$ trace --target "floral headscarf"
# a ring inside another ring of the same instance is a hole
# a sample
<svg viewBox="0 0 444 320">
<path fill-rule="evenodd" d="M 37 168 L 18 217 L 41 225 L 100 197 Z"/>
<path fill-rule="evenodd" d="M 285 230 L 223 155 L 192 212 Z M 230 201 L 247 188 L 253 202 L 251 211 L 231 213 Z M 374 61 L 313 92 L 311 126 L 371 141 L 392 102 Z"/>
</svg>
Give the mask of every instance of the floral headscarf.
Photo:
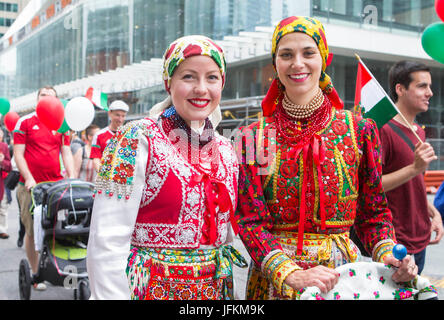
<svg viewBox="0 0 444 320">
<path fill-rule="evenodd" d="M 210 39 L 204 36 L 196 35 L 179 38 L 172 43 L 171 43 L 164 55 L 163 74 L 163 78 L 166 90 L 169 92 L 171 78 L 178 66 L 187 58 L 198 55 L 208 56 L 213 59 L 219 68 L 222 78 L 223 86 L 225 83 L 226 65 L 223 50 Z"/>
<path fill-rule="evenodd" d="M 276 71 L 275 59 L 276 51 L 279 41 L 287 34 L 295 32 L 301 32 L 306 34 L 314 40 L 318 48 L 322 58 L 322 70 L 319 82 L 320 88 L 326 93 L 335 108 L 343 109 L 343 103 L 339 97 L 331 81 L 331 78 L 325 73 L 326 67 L 330 64 L 332 56 L 329 52 L 329 50 L 325 35 L 325 31 L 323 25 L 316 19 L 309 17 L 302 17 L 292 16 L 281 21 L 275 28 L 272 39 L 272 53 L 273 65 Z M 279 87 L 278 79 L 275 79 L 272 84 L 262 104 L 264 116 L 272 116 L 280 96 L 282 93 Z"/>
<path fill-rule="evenodd" d="M 222 87 L 225 83 L 226 69 L 226 62 L 222 48 L 213 41 L 207 37 L 199 35 L 193 35 L 180 38 L 171 43 L 165 52 L 163 59 L 163 79 L 166 91 L 170 94 L 170 89 L 171 79 L 178 66 L 187 58 L 198 55 L 208 56 L 213 59 L 219 68 L 222 78 Z M 165 100 L 155 105 L 150 111 L 149 115 L 153 118 L 158 118 L 162 112 L 171 106 L 172 104 L 171 96 L 169 95 Z M 214 129 L 216 128 L 222 118 L 222 117 L 219 105 L 209 117 Z"/>
</svg>

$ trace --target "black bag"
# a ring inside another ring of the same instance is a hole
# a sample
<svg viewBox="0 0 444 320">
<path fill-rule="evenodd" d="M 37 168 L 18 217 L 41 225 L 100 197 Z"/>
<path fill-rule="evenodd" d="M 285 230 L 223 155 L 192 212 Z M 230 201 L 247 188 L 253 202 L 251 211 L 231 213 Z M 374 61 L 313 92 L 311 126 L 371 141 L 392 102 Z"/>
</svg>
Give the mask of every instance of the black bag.
<svg viewBox="0 0 444 320">
<path fill-rule="evenodd" d="M 4 183 L 5 187 L 11 190 L 14 190 L 16 187 L 19 181 L 20 175 L 19 171 L 13 170 L 12 171 L 11 170 L 6 178 L 5 177 Z"/>
</svg>

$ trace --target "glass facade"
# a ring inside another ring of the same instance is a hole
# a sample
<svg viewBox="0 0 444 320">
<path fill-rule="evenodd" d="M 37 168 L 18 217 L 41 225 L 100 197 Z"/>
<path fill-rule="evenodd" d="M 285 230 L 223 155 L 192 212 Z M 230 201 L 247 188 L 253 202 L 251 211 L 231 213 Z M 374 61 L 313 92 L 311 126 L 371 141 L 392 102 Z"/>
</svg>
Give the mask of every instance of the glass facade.
<svg viewBox="0 0 444 320">
<path fill-rule="evenodd" d="M 9 92 L 0 92 L 0 94 L 15 97 L 29 93 L 46 84 L 58 84 L 89 76 L 153 58 L 160 58 L 169 43 L 180 36 L 194 34 L 204 34 L 219 41 L 228 35 L 236 35 L 242 31 L 252 31 L 257 26 L 271 26 L 275 22 L 289 15 L 310 14 L 333 23 L 354 23 L 358 26 L 366 23 L 366 19 L 376 10 L 376 20 L 372 21 L 380 28 L 421 32 L 425 25 L 438 20 L 434 8 L 434 0 L 428 0 L 305 0 L 294 1 L 286 0 L 102 0 L 73 2 L 76 6 L 73 10 L 42 27 L 42 32 L 36 32 L 16 45 L 16 69 L 12 74 L 16 88 Z M 0 51 L 0 59 L 4 55 Z"/>
<path fill-rule="evenodd" d="M 84 74 L 88 76 L 127 65 L 131 63 L 129 41 L 130 37 L 129 20 L 130 14 L 128 4 L 128 0 L 104 0 L 99 1 L 88 1 L 83 7 L 83 23 L 87 22 L 84 27 L 85 41 L 85 65 Z"/>
<path fill-rule="evenodd" d="M 30 93 L 45 85 L 55 85 L 72 81 L 154 58 L 161 58 L 167 45 L 177 38 L 185 35 L 203 34 L 220 41 L 226 36 L 236 36 L 242 31 L 253 31 L 258 26 L 270 26 L 288 15 L 311 15 L 331 24 L 348 25 L 352 28 L 366 28 L 370 25 L 380 31 L 392 33 L 406 33 L 418 38 L 426 25 L 439 20 L 434 10 L 434 0 L 227 0 L 72 0 L 73 7 L 26 36 L 22 37 L 18 44 L 6 49 L 0 45 L 0 96 L 17 97 Z M 269 57 L 259 57 L 254 59 L 229 65 L 226 86 L 223 93 L 223 100 L 239 99 L 247 97 L 259 97 L 265 94 L 275 74 Z M 434 96 L 431 101 L 430 111 L 418 117 L 418 121 L 426 127 L 427 135 L 439 150 L 440 139 L 444 137 L 444 118 L 443 109 L 444 68 L 432 68 Z M 349 108 L 353 106 L 357 63 L 355 57 L 336 55 L 328 70 L 341 97 Z M 161 85 L 136 91 L 108 95 L 111 101 L 118 97 L 132 104 L 130 118 L 135 118 L 146 112 L 166 95 Z M 387 74 L 392 62 L 377 60 L 365 59 L 366 63 L 383 87 L 387 90 Z M 99 113 L 95 120 L 103 125 L 107 122 L 106 113 Z M 434 166 L 441 167 L 440 161 Z"/>
<path fill-rule="evenodd" d="M 313 0 L 313 15 L 326 19 L 327 21 L 342 24 L 353 24 L 357 26 L 368 24 L 376 26 L 380 29 L 391 32 L 411 31 L 421 33 L 428 24 L 439 21 L 434 6 L 434 0 Z"/>
<path fill-rule="evenodd" d="M 45 85 L 54 85 L 70 81 L 84 76 L 85 74 L 82 68 L 83 61 L 82 52 L 82 33 L 78 30 L 65 28 L 65 22 L 63 18 L 58 20 L 48 25 L 43 32 L 38 32 L 31 38 L 19 43 L 16 49 L 16 95 L 19 96 L 32 92 Z M 83 9 L 79 8 L 79 12 L 81 13 Z"/>
</svg>

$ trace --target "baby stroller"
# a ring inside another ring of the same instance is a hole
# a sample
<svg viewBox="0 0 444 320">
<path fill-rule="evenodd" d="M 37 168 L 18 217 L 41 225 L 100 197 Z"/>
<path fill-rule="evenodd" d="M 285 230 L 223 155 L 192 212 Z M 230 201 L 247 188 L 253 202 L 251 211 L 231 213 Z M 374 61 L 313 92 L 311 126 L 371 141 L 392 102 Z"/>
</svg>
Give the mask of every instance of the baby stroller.
<svg viewBox="0 0 444 320">
<path fill-rule="evenodd" d="M 40 251 L 40 256 L 37 274 L 32 278 L 29 264 L 26 258 L 21 260 L 19 270 L 19 288 L 21 300 L 29 300 L 31 295 L 31 287 L 34 282 L 38 283 L 47 281 L 54 285 L 74 289 L 74 299 L 85 300 L 90 296 L 89 282 L 86 267 L 86 252 L 93 201 L 94 184 L 74 179 L 69 179 L 56 182 L 41 182 L 31 189 L 32 202 L 30 211 L 33 212 L 36 249 Z"/>
</svg>

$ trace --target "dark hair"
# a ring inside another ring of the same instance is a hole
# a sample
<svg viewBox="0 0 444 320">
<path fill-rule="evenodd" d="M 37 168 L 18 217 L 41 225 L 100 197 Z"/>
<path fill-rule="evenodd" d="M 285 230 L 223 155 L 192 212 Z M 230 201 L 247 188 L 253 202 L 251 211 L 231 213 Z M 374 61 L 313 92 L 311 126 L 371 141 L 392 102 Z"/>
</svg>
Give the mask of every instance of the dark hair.
<svg viewBox="0 0 444 320">
<path fill-rule="evenodd" d="M 389 73 L 389 84 L 390 94 L 394 102 L 397 102 L 398 98 L 396 91 L 396 85 L 401 84 L 407 89 L 412 81 L 411 74 L 418 71 L 425 71 L 430 73 L 430 68 L 425 65 L 425 64 L 413 61 L 408 61 L 404 60 L 398 62 L 390 68 Z"/>
<path fill-rule="evenodd" d="M 88 136 L 90 135 L 91 131 L 95 129 L 99 129 L 100 127 L 94 124 L 92 124 L 88 126 L 85 130 L 85 135 Z"/>
<path fill-rule="evenodd" d="M 58 97 L 57 92 L 54 87 L 50 86 L 45 86 L 43 87 L 38 90 L 37 97 L 38 98 L 40 94 L 43 89 L 52 90 L 55 92 L 55 96 Z"/>
</svg>

